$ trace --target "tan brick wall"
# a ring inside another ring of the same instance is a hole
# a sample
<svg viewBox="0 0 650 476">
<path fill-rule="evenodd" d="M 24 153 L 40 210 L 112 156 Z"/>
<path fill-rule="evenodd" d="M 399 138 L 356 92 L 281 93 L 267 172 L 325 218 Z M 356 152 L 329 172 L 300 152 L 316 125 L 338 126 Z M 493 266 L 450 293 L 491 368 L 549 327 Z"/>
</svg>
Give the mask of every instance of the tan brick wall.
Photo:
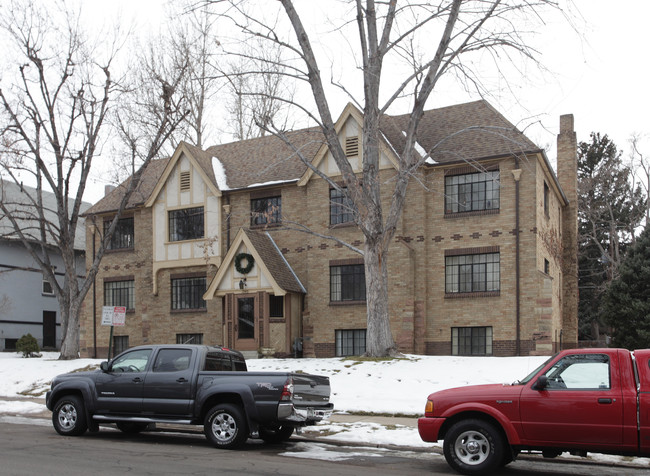
<svg viewBox="0 0 650 476">
<path fill-rule="evenodd" d="M 566 221 L 563 205 L 555 190 L 551 187 L 549 214 L 544 215 L 543 202 L 544 180 L 551 185 L 553 180 L 544 168 L 541 156 L 532 155 L 516 164 L 514 157 L 492 161 L 500 170 L 500 208 L 498 212 L 449 217 L 444 214 L 444 173 L 453 166 L 431 168 L 410 183 L 405 208 L 388 255 L 389 289 L 389 309 L 393 336 L 400 350 L 409 353 L 450 354 L 452 327 L 493 326 L 493 355 L 515 355 L 517 347 L 517 334 L 515 176 L 519 177 L 520 203 L 519 232 L 520 254 L 520 298 L 519 347 L 522 354 L 550 353 L 558 347 L 561 330 L 567 335 L 566 305 L 563 285 L 566 281 L 566 243 L 576 239 L 562 236 Z M 332 356 L 335 352 L 335 330 L 340 329 L 366 329 L 366 304 L 330 303 L 329 265 L 332 260 L 360 258 L 359 254 L 335 241 L 298 231 L 293 223 L 304 225 L 322 235 L 332 235 L 360 249 L 364 247 L 362 234 L 354 226 L 329 227 L 329 185 L 315 175 L 306 186 L 286 185 L 275 190 L 282 196 L 283 225 L 290 229 L 266 228 L 307 290 L 303 302 L 298 295 L 291 298 L 291 317 L 283 323 L 271 322 L 265 340 L 279 353 L 291 353 L 294 338 L 304 336 L 303 355 L 308 356 Z M 152 279 L 150 209 L 136 212 L 136 251 L 107 253 L 97 280 L 98 320 L 103 302 L 103 277 L 134 275 L 136 283 L 136 311 L 127 315 L 127 327 L 115 331 L 119 335 L 130 335 L 130 344 L 175 342 L 176 333 L 204 333 L 204 343 L 225 343 L 222 326 L 222 298 L 209 300 L 207 312 L 177 314 L 170 312 L 170 272 L 209 270 L 209 278 L 215 274 L 215 268 L 199 267 L 160 271 L 158 296 L 152 294 Z M 497 247 L 500 254 L 500 292 L 489 296 L 445 296 L 445 251 Z M 230 214 L 222 216 L 221 256 L 225 253 L 240 227 L 250 227 L 250 191 L 229 192 L 224 201 Z M 85 305 L 81 337 L 83 354 L 92 355 L 92 301 L 90 292 Z M 382 171 L 384 205 L 388 206 L 391 192 L 390 177 L 395 172 Z M 98 349 L 107 346 L 109 329 L 97 326 Z M 544 273 L 544 259 L 549 260 L 549 274 Z"/>
</svg>

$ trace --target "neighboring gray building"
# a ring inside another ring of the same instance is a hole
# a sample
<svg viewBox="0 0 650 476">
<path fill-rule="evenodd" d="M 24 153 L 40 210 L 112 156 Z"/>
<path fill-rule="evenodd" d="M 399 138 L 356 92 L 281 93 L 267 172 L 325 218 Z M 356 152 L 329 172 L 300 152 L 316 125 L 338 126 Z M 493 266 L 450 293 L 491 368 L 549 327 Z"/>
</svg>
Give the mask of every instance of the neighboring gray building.
<svg viewBox="0 0 650 476">
<path fill-rule="evenodd" d="M 40 268 L 15 234 L 9 219 L 0 211 L 0 351 L 15 350 L 17 339 L 28 333 L 36 338 L 40 347 L 49 350 L 59 349 L 61 342 L 60 314 L 59 306 L 51 285 L 46 281 Z M 32 208 L 26 195 L 35 196 L 35 188 L 0 180 L 0 200 L 24 211 L 23 220 L 23 232 L 31 228 L 33 235 L 37 228 L 37 224 L 33 219 Z M 85 274 L 85 228 L 82 220 L 77 232 L 75 247 L 77 254 L 77 272 L 81 279 Z M 64 264 L 61 258 L 56 252 L 50 252 L 50 258 L 54 266 L 57 279 L 62 285 Z M 56 210 L 55 195 L 46 191 L 43 195 L 43 205 L 45 209 Z M 84 203 L 82 212 L 91 205 Z"/>
</svg>

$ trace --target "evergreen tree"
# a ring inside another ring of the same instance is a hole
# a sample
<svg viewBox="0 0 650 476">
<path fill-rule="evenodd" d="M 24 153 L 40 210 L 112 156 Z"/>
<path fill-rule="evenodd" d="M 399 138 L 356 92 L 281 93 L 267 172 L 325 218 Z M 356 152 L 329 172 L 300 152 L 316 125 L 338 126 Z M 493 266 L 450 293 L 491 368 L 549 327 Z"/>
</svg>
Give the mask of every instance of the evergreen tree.
<svg viewBox="0 0 650 476">
<path fill-rule="evenodd" d="M 621 153 L 607 135 L 592 133 L 589 142 L 580 142 L 578 149 L 578 181 L 579 195 L 578 202 L 579 242 L 579 334 L 581 339 L 598 339 L 599 329 L 604 323 L 602 311 L 602 298 L 610 283 L 618 274 L 618 268 L 627 248 L 635 239 L 634 233 L 644 217 L 646 199 L 640 187 L 632 188 L 631 171 L 621 160 Z"/>
<path fill-rule="evenodd" d="M 630 349 L 650 347 L 650 226 L 646 225 L 646 228 L 629 250 L 619 268 L 619 276 L 612 281 L 603 299 L 603 313 L 607 323 L 613 328 L 613 345 Z"/>
</svg>

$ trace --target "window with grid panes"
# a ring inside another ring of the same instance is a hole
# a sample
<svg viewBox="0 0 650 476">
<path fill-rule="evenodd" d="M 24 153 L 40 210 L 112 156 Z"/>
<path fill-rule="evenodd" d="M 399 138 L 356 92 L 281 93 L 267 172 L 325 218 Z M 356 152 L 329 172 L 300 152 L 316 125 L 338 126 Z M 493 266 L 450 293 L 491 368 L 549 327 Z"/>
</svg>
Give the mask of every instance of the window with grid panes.
<svg viewBox="0 0 650 476">
<path fill-rule="evenodd" d="M 492 355 L 492 327 L 454 327 L 452 330 L 452 355 Z"/>
<path fill-rule="evenodd" d="M 445 213 L 450 214 L 463 212 L 489 210 L 499 209 L 500 203 L 500 171 L 488 171 L 466 174 L 445 176 Z"/>
<path fill-rule="evenodd" d="M 122 249 L 132 249 L 134 246 L 134 217 L 126 217 L 118 220 L 113 236 L 112 236 L 107 249 L 113 250 Z M 104 233 L 106 234 L 112 221 L 104 221 Z"/>
<path fill-rule="evenodd" d="M 171 279 L 171 310 L 196 309 L 206 309 L 206 303 L 202 297 L 206 290 L 206 277 L 191 277 L 189 278 Z"/>
<path fill-rule="evenodd" d="M 332 188 L 330 191 L 330 224 L 333 225 L 352 222 L 353 221 L 352 202 L 342 191 Z"/>
<path fill-rule="evenodd" d="M 270 295 L 269 298 L 269 317 L 278 318 L 284 317 L 284 296 L 280 296 Z"/>
<path fill-rule="evenodd" d="M 126 307 L 127 310 L 134 310 L 134 280 L 126 280 L 122 281 L 104 281 L 104 306 L 119 306 Z"/>
<path fill-rule="evenodd" d="M 203 345 L 203 334 L 199 334 L 195 333 L 194 334 L 190 333 L 191 334 L 176 334 L 176 344 L 192 344 Z"/>
<path fill-rule="evenodd" d="M 182 241 L 187 240 L 200 239 L 204 237 L 204 207 L 195 207 L 176 210 L 172 210 L 168 212 L 169 220 L 169 241 Z"/>
<path fill-rule="evenodd" d="M 281 223 L 282 221 L 281 200 L 281 196 L 276 196 L 272 197 L 258 198 L 251 200 L 251 226 Z"/>
<path fill-rule="evenodd" d="M 113 347 L 114 351 L 113 353 L 113 357 L 123 352 L 129 348 L 129 336 L 113 336 Z"/>
<path fill-rule="evenodd" d="M 339 301 L 366 301 L 365 276 L 364 264 L 355 264 L 353 265 L 330 266 L 330 300 L 334 302 Z"/>
<path fill-rule="evenodd" d="M 351 330 L 336 330 L 336 356 L 342 356 L 361 355 L 365 353 L 366 349 L 366 329 L 355 329 Z"/>
<path fill-rule="evenodd" d="M 473 254 L 445 257 L 445 293 L 462 293 L 500 291 L 500 253 L 484 253 L 482 254 Z"/>
</svg>

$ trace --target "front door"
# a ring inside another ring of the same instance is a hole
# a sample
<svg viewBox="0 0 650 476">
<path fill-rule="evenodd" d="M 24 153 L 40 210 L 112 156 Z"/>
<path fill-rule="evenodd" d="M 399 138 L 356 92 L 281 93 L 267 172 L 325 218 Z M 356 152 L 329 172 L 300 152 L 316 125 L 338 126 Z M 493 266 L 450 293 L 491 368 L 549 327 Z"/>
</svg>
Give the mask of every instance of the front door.
<svg viewBox="0 0 650 476">
<path fill-rule="evenodd" d="M 258 340 L 257 329 L 258 317 L 255 304 L 255 297 L 252 295 L 241 295 L 236 298 L 235 315 L 235 324 L 234 328 L 235 338 L 235 348 L 238 350 L 256 350 L 258 347 Z"/>
<path fill-rule="evenodd" d="M 43 339 L 42 348 L 56 348 L 56 311 L 43 311 Z"/>
</svg>

